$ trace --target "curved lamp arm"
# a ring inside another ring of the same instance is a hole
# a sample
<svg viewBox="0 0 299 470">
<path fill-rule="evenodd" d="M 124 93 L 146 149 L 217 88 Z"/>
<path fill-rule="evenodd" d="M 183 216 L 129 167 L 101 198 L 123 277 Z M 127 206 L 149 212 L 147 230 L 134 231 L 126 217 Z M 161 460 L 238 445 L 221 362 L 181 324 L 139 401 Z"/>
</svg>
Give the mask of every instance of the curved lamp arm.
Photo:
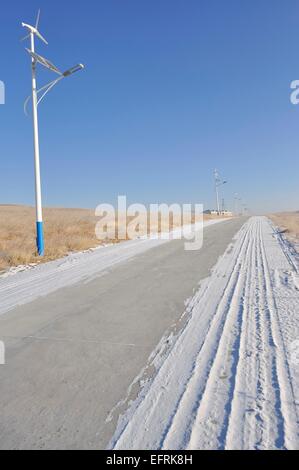
<svg viewBox="0 0 299 470">
<path fill-rule="evenodd" d="M 37 89 L 37 94 L 44 92 L 39 98 L 37 104 L 38 106 L 40 103 L 52 88 L 59 82 L 63 79 L 85 68 L 83 64 L 79 64 L 69 69 L 62 74 L 56 79 L 43 86 L 43 87 L 38 90 Z M 30 94 L 25 101 L 24 106 L 24 112 L 28 117 L 27 108 L 28 104 L 31 98 L 32 98 Z"/>
</svg>

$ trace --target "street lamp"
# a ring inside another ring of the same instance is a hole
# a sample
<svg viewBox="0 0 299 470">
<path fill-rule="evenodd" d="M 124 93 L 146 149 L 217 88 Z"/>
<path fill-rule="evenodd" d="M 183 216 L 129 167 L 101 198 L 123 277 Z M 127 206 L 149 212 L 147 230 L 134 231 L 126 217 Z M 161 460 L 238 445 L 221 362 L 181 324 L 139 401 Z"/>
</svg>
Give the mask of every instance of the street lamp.
<svg viewBox="0 0 299 470">
<path fill-rule="evenodd" d="M 35 52 L 35 36 L 37 37 L 46 44 L 48 43 L 38 30 L 40 15 L 40 11 L 39 9 L 35 27 L 25 23 L 21 24 L 29 31 L 29 34 L 21 40 L 30 39 L 31 50 L 26 48 L 31 57 L 32 77 L 32 95 L 27 98 L 24 105 L 25 112 L 27 115 L 27 105 L 32 96 L 33 125 L 34 143 L 35 177 L 36 218 L 36 228 L 37 238 L 36 236 L 37 251 L 39 256 L 44 256 L 44 242 L 43 223 L 42 204 L 41 189 L 40 166 L 39 140 L 38 117 L 38 106 L 49 91 L 61 80 L 84 68 L 83 64 L 79 64 L 63 73 L 54 65 L 49 61 Z M 50 82 L 38 90 L 37 87 L 36 74 L 37 64 L 40 64 L 49 70 L 57 74 L 58 78 Z M 40 97 L 38 95 L 42 93 Z"/>
<path fill-rule="evenodd" d="M 219 192 L 219 187 L 225 184 L 227 184 L 227 181 L 225 181 L 221 180 L 219 173 L 217 169 L 216 168 L 214 172 L 215 190 L 216 196 L 217 212 L 219 216 L 220 214 L 220 209 Z"/>
<path fill-rule="evenodd" d="M 239 204 L 242 200 L 241 196 L 240 198 L 238 193 L 235 193 L 234 197 L 235 201 L 235 216 L 240 215 L 239 210 Z"/>
</svg>

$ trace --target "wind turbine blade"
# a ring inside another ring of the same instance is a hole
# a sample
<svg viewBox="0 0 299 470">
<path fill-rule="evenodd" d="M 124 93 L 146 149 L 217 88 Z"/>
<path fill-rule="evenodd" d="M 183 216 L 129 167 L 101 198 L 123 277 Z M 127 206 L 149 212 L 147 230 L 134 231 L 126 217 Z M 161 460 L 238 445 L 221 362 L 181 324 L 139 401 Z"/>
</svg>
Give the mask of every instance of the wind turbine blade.
<svg viewBox="0 0 299 470">
<path fill-rule="evenodd" d="M 40 31 L 36 31 L 36 34 L 39 38 L 40 39 L 47 45 L 48 45 L 48 43 L 44 37 L 38 32 Z"/>
<path fill-rule="evenodd" d="M 30 34 L 27 35 L 21 39 L 19 40 L 22 42 L 29 38 L 30 38 Z"/>
<path fill-rule="evenodd" d="M 40 18 L 40 14 L 41 10 L 39 9 L 38 11 L 36 23 L 35 28 L 38 29 L 39 22 Z"/>
</svg>

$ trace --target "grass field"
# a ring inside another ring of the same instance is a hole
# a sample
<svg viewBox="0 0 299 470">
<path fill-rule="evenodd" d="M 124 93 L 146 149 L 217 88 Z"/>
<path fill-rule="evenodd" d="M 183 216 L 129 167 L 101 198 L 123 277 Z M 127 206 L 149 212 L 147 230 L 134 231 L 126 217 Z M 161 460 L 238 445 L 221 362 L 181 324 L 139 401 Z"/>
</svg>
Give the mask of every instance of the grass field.
<svg viewBox="0 0 299 470">
<path fill-rule="evenodd" d="M 98 245 L 99 243 L 95 236 L 95 225 L 97 220 L 92 211 L 76 209 L 44 209 L 46 249 L 46 254 L 43 261 L 49 261 L 63 256 L 72 251 L 81 251 Z M 0 270 L 11 266 L 15 266 L 23 264 L 36 263 L 40 259 L 36 256 L 35 239 L 35 208 L 18 206 L 0 206 Z"/>
<path fill-rule="evenodd" d="M 281 213 L 271 214 L 270 217 L 274 224 L 281 230 L 285 231 L 287 237 L 295 246 L 298 252 L 299 250 L 299 212 L 285 212 Z"/>
<path fill-rule="evenodd" d="M 71 252 L 82 251 L 101 245 L 103 242 L 97 240 L 95 233 L 95 227 L 100 218 L 94 216 L 94 211 L 85 209 L 65 209 L 49 208 L 44 210 L 44 220 L 46 248 L 45 256 L 41 262 L 53 260 L 64 256 Z M 42 260 L 36 256 L 35 238 L 35 212 L 34 208 L 26 206 L 18 206 L 0 205 L 0 271 L 13 266 L 24 265 L 40 262 Z M 152 231 L 160 231 L 166 228 L 160 226 L 158 227 L 151 227 Z M 119 243 L 117 237 L 110 242 Z M 205 216 L 205 219 L 215 218 L 215 216 Z"/>
</svg>

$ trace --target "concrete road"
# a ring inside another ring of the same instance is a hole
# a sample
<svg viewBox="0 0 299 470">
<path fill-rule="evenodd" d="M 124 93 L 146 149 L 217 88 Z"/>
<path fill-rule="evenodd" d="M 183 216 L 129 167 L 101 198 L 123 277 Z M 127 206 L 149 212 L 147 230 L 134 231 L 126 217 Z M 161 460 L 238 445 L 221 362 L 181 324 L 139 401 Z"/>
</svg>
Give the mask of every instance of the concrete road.
<svg viewBox="0 0 299 470">
<path fill-rule="evenodd" d="M 204 248 L 197 252 L 185 252 L 182 241 L 173 241 L 152 249 L 110 269 L 105 275 L 88 283 L 61 289 L 52 294 L 15 309 L 0 317 L 0 339 L 6 344 L 6 365 L 0 367 L 0 449 L 100 449 L 106 447 L 114 431 L 119 411 L 109 423 L 105 421 L 112 408 L 125 397 L 129 386 L 147 363 L 149 357 L 166 331 L 179 321 L 185 309 L 185 301 L 192 296 L 200 281 L 208 276 L 210 271 L 242 225 L 245 219 L 238 219 L 207 227 L 204 233 Z"/>
</svg>

